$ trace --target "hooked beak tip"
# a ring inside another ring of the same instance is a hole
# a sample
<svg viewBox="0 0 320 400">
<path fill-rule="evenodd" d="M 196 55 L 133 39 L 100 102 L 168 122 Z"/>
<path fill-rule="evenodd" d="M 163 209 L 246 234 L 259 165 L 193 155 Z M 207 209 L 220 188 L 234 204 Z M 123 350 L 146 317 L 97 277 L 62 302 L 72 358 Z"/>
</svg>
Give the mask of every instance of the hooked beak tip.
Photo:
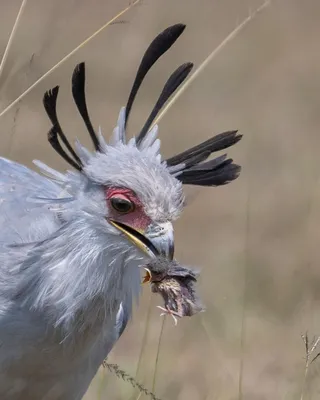
<svg viewBox="0 0 320 400">
<path fill-rule="evenodd" d="M 170 261 L 172 261 L 174 256 L 174 237 L 173 226 L 170 222 L 155 224 L 150 225 L 144 235 L 151 241 L 154 246 L 158 251 L 158 256 L 164 257 Z"/>
</svg>

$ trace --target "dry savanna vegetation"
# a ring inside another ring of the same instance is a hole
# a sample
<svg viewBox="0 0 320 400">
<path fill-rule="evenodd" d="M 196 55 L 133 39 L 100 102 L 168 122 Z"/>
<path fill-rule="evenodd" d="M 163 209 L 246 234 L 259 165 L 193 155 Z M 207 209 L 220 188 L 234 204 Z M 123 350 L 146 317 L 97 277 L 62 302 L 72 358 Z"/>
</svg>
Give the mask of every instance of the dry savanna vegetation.
<svg viewBox="0 0 320 400">
<path fill-rule="evenodd" d="M 318 0 L 273 0 L 255 13 L 264 3 L 259 0 L 142 0 L 135 3 L 121 0 L 67 0 L 1 0 L 0 5 L 0 54 L 3 61 L 0 66 L 0 154 L 32 167 L 32 159 L 40 159 L 53 167 L 63 170 L 67 167 L 48 145 L 45 137 L 50 125 L 42 107 L 42 96 L 46 90 L 58 84 L 62 87 L 58 104 L 61 121 L 70 138 L 78 138 L 86 145 L 90 141 L 72 101 L 70 80 L 74 65 L 83 60 L 87 65 L 87 97 L 93 123 L 101 126 L 106 137 L 112 133 L 120 108 L 124 104 L 143 51 L 157 33 L 173 23 L 184 22 L 188 27 L 180 40 L 157 64 L 148 76 L 135 104 L 129 129 L 132 134 L 140 128 L 170 73 L 182 62 L 189 61 L 204 67 L 163 117 L 159 125 L 164 154 L 168 156 L 222 131 L 238 128 L 245 137 L 228 153 L 244 167 L 240 178 L 229 185 L 215 189 L 187 189 L 188 206 L 175 228 L 177 258 L 186 264 L 202 268 L 199 290 L 207 312 L 180 321 L 176 328 L 170 319 L 162 320 L 156 307 L 162 300 L 146 287 L 128 328 L 108 358 L 108 365 L 99 371 L 84 399 L 143 400 L 151 397 L 142 387 L 161 400 L 262 400 L 266 399 L 315 400 L 320 396 L 320 371 L 317 336 L 320 332 L 320 188 L 320 78 L 319 26 L 320 4 Z M 122 15 L 81 47 L 77 47 L 119 13 L 127 9 Z M 5 109 L 40 78 L 38 83 L 10 108 Z M 134 389 L 135 379 L 143 385 Z M 62 60 L 49 74 L 45 73 Z M 211 54 L 206 64 L 201 63 Z"/>
</svg>

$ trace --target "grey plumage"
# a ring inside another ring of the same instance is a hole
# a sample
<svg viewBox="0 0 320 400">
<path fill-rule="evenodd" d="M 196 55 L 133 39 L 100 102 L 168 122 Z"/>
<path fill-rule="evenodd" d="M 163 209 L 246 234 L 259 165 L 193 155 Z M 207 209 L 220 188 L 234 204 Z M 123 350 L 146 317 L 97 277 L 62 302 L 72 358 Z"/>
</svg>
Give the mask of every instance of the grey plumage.
<svg viewBox="0 0 320 400">
<path fill-rule="evenodd" d="M 179 164 L 168 165 L 161 157 L 157 126 L 144 133 L 137 144 L 136 137 L 126 141 L 125 129 L 128 115 L 123 107 L 109 144 L 105 141 L 99 129 L 97 134 L 90 121 L 85 100 L 85 64 L 79 64 L 73 76 L 73 95 L 95 146 L 95 151 L 91 152 L 77 142 L 73 150 L 62 130 L 56 114 L 57 88 L 45 95 L 44 103 L 53 126 L 50 130 L 49 140 L 53 148 L 76 169 L 62 174 L 39 161 L 35 162 L 45 177 L 15 162 L 0 157 L 0 398 L 4 400 L 74 400 L 81 399 L 100 365 L 124 330 L 130 317 L 133 301 L 140 296 L 140 269 L 154 256 L 164 256 L 171 260 L 173 256 L 173 232 L 172 223 L 181 213 L 184 203 L 182 183 L 178 176 L 191 170 L 186 161 L 190 153 L 179 158 Z M 168 39 L 157 39 L 165 48 L 161 51 L 148 53 L 159 58 L 176 40 L 165 31 Z M 210 172 L 224 161 L 204 165 L 203 170 Z M 178 38 L 184 28 L 181 24 L 172 28 Z M 148 68 L 155 62 L 148 57 Z M 201 175 L 208 185 L 210 177 Z M 217 148 L 210 148 L 208 155 Z M 137 93 L 131 92 L 131 99 Z M 189 182 L 196 184 L 189 176 Z"/>
<path fill-rule="evenodd" d="M 113 147 L 109 146 L 108 153 L 95 153 L 87 164 L 84 160 L 84 173 L 68 172 L 59 185 L 11 161 L 0 159 L 1 224 L 0 247 L 0 344 L 0 399 L 41 399 L 46 397 L 56 399 L 76 399 L 81 398 L 99 366 L 125 327 L 131 311 L 133 298 L 137 298 L 140 290 L 139 267 L 149 259 L 105 220 L 108 212 L 103 188 L 108 185 L 129 187 L 137 193 L 145 207 L 146 213 L 155 224 L 172 220 L 179 216 L 183 202 L 181 184 L 170 175 L 149 148 L 143 151 L 119 143 Z M 63 191 L 68 200 L 65 204 L 59 202 Z M 42 201 L 32 202 L 32 196 L 41 196 Z M 51 390 L 62 395 L 49 396 Z M 61 174 L 56 174 L 57 182 Z M 20 383 L 24 389 L 18 390 Z M 56 198 L 57 204 L 51 203 Z"/>
</svg>

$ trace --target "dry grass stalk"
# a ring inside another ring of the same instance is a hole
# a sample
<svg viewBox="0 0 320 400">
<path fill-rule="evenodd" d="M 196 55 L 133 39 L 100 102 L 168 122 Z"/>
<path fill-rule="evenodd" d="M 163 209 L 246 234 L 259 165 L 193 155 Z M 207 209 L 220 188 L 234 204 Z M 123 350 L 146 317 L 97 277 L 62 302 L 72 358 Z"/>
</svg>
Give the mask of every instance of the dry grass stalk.
<svg viewBox="0 0 320 400">
<path fill-rule="evenodd" d="M 154 391 L 155 390 L 156 380 L 158 370 L 159 360 L 160 350 L 162 342 L 164 329 L 165 324 L 166 320 L 166 316 L 164 316 L 164 317 L 161 324 L 161 328 L 159 336 L 159 340 L 158 340 L 156 357 L 154 371 L 152 387 L 152 391 Z"/>
<path fill-rule="evenodd" d="M 181 86 L 167 103 L 154 122 L 153 125 L 158 124 L 166 113 L 189 86 L 204 70 L 209 64 L 219 53 L 225 46 L 238 36 L 238 35 L 247 25 L 250 22 L 262 11 L 271 4 L 271 0 L 267 0 L 259 7 L 254 11 L 235 28 L 207 57 L 199 66 L 195 71 Z M 246 333 L 245 313 L 246 307 L 247 276 L 247 266 L 245 267 L 244 288 L 244 296 L 242 313 L 241 332 L 241 353 L 239 377 L 239 400 L 243 399 L 242 398 L 243 370 L 244 363 L 243 362 L 244 344 Z M 248 245 L 249 229 L 250 199 L 248 194 L 247 206 L 246 231 L 247 243 L 245 253 L 247 254 Z M 158 357 L 160 350 L 162 340 L 163 328 L 163 324 L 162 326 L 158 343 L 157 355 L 155 369 L 155 373 L 153 381 L 153 388 L 156 380 L 156 375 L 158 368 Z"/>
<path fill-rule="evenodd" d="M 15 34 L 19 25 L 20 20 L 27 2 L 27 0 L 23 0 L 22 2 L 18 13 L 13 27 L 9 38 L 3 55 L 0 66 L 0 79 L 2 74 L 7 57 L 13 41 L 14 39 Z"/>
<path fill-rule="evenodd" d="M 141 1 L 142 0 L 136 0 L 121 11 L 115 16 L 91 35 L 91 36 L 86 39 L 64 57 L 43 75 L 27 89 L 17 98 L 11 103 L 0 113 L 0 118 L 15 106 L 15 105 L 29 93 L 41 82 L 49 76 L 53 72 L 78 51 L 104 30 L 106 28 L 112 24 L 117 20 L 124 14 Z"/>
<path fill-rule="evenodd" d="M 320 341 L 320 336 L 316 337 L 313 338 L 311 342 L 309 340 L 308 333 L 304 334 L 306 335 L 301 335 L 301 337 L 305 345 L 305 351 L 306 355 L 305 360 L 305 368 L 302 386 L 300 400 L 304 400 L 304 398 L 306 386 L 307 379 L 310 366 L 313 362 L 317 360 L 320 355 L 319 351 L 314 357 L 313 355 L 315 352 L 317 348 Z"/>
<path fill-rule="evenodd" d="M 140 369 L 142 365 L 143 355 L 144 355 L 144 351 L 146 348 L 145 344 L 147 343 L 148 333 L 150 322 L 152 306 L 152 295 L 151 291 L 150 291 L 148 303 L 148 307 L 147 314 L 144 331 L 142 341 L 142 345 L 140 351 L 135 376 L 136 380 L 139 375 Z M 135 393 L 132 394 L 131 400 L 136 399 L 137 400 L 141 397 L 141 393 L 138 394 L 138 398 L 135 397 Z"/>
<path fill-rule="evenodd" d="M 251 21 L 263 10 L 270 4 L 270 0 L 267 0 L 258 8 L 253 12 L 244 20 L 223 40 L 208 56 L 199 66 L 191 76 L 185 80 L 185 81 L 175 93 L 168 102 L 159 114 L 155 120 L 152 126 L 158 124 L 163 117 L 176 101 L 183 93 L 189 86 L 204 70 L 209 64 L 219 53 L 222 49 L 238 35 L 247 24 Z"/>
<path fill-rule="evenodd" d="M 134 378 L 125 371 L 120 368 L 117 364 L 107 363 L 107 361 L 103 361 L 103 366 L 108 369 L 111 373 L 113 373 L 119 378 L 127 382 L 139 390 L 140 394 L 144 394 L 149 397 L 153 400 L 160 400 L 160 399 L 156 397 L 154 393 L 150 391 L 146 388 Z"/>
</svg>

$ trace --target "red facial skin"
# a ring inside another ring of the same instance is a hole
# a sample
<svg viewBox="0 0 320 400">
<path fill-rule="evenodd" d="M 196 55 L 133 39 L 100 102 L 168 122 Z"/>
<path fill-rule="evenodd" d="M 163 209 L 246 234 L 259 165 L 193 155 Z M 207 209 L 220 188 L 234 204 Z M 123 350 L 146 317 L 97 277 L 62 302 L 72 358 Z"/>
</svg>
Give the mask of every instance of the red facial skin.
<svg viewBox="0 0 320 400">
<path fill-rule="evenodd" d="M 140 232 L 144 232 L 148 226 L 151 222 L 151 219 L 145 214 L 142 203 L 134 192 L 128 189 L 122 188 L 108 187 L 110 188 L 106 188 L 106 199 L 110 218 L 127 225 Z M 121 213 L 114 209 L 111 203 L 111 200 L 113 197 L 128 200 L 133 203 L 134 209 L 127 213 Z"/>
</svg>

